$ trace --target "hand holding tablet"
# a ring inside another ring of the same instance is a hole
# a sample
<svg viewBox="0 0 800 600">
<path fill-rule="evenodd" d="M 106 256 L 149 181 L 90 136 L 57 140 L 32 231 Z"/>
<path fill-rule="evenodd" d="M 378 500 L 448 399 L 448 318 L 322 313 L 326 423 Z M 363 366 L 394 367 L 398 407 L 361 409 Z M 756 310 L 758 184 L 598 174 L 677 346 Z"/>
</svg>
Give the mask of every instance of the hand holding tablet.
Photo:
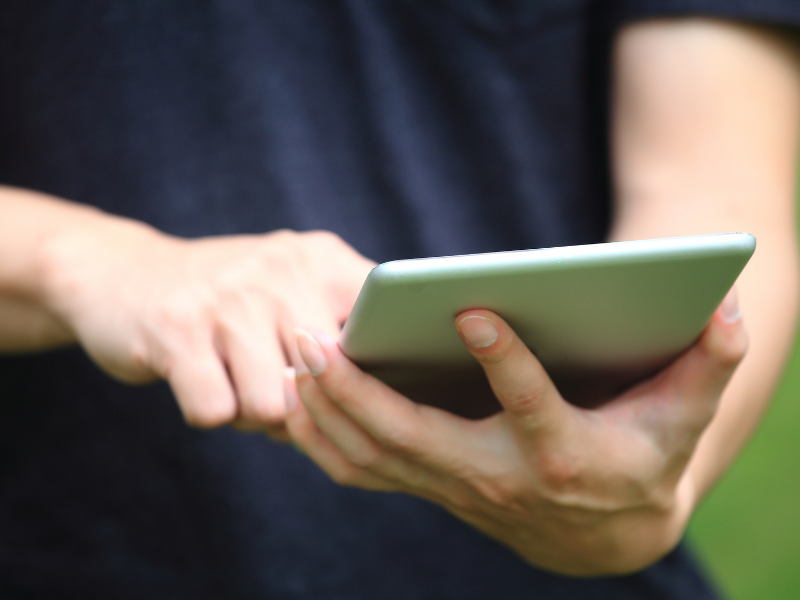
<svg viewBox="0 0 800 600">
<path fill-rule="evenodd" d="M 582 248 L 568 253 L 579 258 L 574 281 L 593 282 L 577 299 L 598 318 L 616 305 L 593 303 L 592 292 L 602 299 L 605 280 L 636 285 L 626 290 L 631 295 L 653 292 L 647 286 L 663 285 L 682 310 L 675 319 L 676 306 L 655 295 L 650 310 L 679 326 L 688 313 L 686 299 L 669 286 L 679 285 L 688 271 L 698 284 L 681 288 L 691 297 L 695 288 L 705 290 L 713 313 L 697 338 L 689 338 L 690 347 L 652 377 L 642 371 L 643 382 L 616 380 L 625 390 L 604 389 L 610 396 L 589 411 L 574 404 L 586 404 L 582 389 L 573 388 L 572 403 L 566 401 L 534 354 L 502 316 L 480 308 L 438 315 L 461 336 L 458 341 L 478 368 L 472 388 L 461 376 L 471 365 L 449 360 L 450 371 L 418 359 L 382 363 L 380 375 L 397 376 L 398 390 L 367 374 L 345 356 L 335 340 L 320 330 L 297 330 L 297 346 L 303 362 L 286 383 L 287 429 L 297 445 L 337 483 L 364 489 L 404 492 L 433 502 L 510 548 L 534 565 L 570 575 L 627 574 L 651 563 L 676 545 L 699 498 L 693 477 L 684 477 L 692 452 L 717 411 L 723 392 L 746 351 L 747 337 L 735 294 L 729 294 L 718 307 L 706 284 L 726 271 L 731 281 L 714 283 L 726 290 L 752 251 L 752 237 L 738 237 L 745 245 L 736 249 L 736 237 L 721 240 L 699 239 L 699 246 L 676 257 L 669 248 L 685 248 L 685 240 L 660 240 L 654 257 L 645 251 L 631 263 L 593 265 Z M 571 384 L 584 372 L 587 391 L 595 391 L 611 379 L 605 376 L 652 363 L 667 346 L 659 344 L 656 353 L 618 366 L 600 354 L 577 353 L 597 358 L 587 366 L 577 360 L 566 363 L 560 383 Z M 534 271 L 538 274 L 570 273 L 557 265 L 559 249 L 543 252 L 553 260 Z M 498 413 L 477 421 L 411 401 L 403 393 L 420 392 L 412 397 L 469 417 Z M 426 313 L 407 297 L 407 310 L 389 315 Z M 608 347 L 619 357 L 624 347 L 610 338 Z M 433 354 L 421 343 L 418 354 L 427 360 Z M 619 300 L 628 310 L 637 305 L 623 296 Z M 666 266 L 679 264 L 671 282 Z M 613 276 L 617 266 L 634 277 Z M 635 320 L 648 313 L 644 309 L 631 313 Z M 407 328 L 423 333 L 412 318 Z M 584 325 L 592 325 L 592 319 L 580 316 Z M 556 347 L 538 347 L 541 355 Z M 476 257 L 458 258 L 474 264 Z M 587 249 L 603 252 L 608 246 Z"/>
</svg>

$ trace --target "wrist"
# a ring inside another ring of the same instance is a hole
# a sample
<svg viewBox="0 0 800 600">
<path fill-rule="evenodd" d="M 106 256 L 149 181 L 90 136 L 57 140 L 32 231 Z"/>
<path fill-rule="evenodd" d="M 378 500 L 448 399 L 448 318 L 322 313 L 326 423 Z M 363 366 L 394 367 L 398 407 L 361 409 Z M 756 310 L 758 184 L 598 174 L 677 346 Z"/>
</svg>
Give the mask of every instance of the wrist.
<svg viewBox="0 0 800 600">
<path fill-rule="evenodd" d="M 618 547 L 625 548 L 625 555 L 619 563 L 615 572 L 608 574 L 622 574 L 635 572 L 648 567 L 662 558 L 676 547 L 683 537 L 695 507 L 695 496 L 691 478 L 684 473 L 672 494 L 671 500 L 665 505 L 660 503 L 652 509 L 655 511 L 648 526 L 646 521 L 640 522 L 634 517 L 627 527 L 627 535 L 623 535 Z"/>
<path fill-rule="evenodd" d="M 546 560 L 540 553 L 521 552 L 532 564 L 565 575 L 584 577 L 617 576 L 633 573 L 648 567 L 673 550 L 681 540 L 691 517 L 694 507 L 694 494 L 691 480 L 684 476 L 669 499 L 660 498 L 648 506 L 632 507 L 621 513 L 607 515 L 603 523 L 596 527 L 568 534 L 568 544 L 558 553 L 551 553 L 552 547 L 546 553 Z"/>
<path fill-rule="evenodd" d="M 90 289 L 99 283 L 108 284 L 111 277 L 123 281 L 126 275 L 124 261 L 120 260 L 121 250 L 126 249 L 128 254 L 134 256 L 157 241 L 160 232 L 142 222 L 107 214 L 90 207 L 80 207 L 70 218 L 66 226 L 52 232 L 41 241 L 35 254 L 30 287 L 31 295 L 35 302 L 61 319 L 68 327 L 73 328 L 75 316 L 86 299 L 91 297 Z M 89 301 L 87 308 L 92 309 Z"/>
</svg>

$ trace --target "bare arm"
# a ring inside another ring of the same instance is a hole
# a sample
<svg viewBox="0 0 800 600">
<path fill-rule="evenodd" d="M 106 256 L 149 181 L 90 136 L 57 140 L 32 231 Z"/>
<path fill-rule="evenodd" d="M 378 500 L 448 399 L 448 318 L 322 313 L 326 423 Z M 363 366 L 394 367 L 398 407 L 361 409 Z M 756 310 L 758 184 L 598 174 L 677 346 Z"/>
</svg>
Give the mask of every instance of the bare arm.
<svg viewBox="0 0 800 600">
<path fill-rule="evenodd" d="M 0 352 L 18 352 L 42 350 L 75 342 L 75 337 L 65 322 L 47 308 L 43 300 L 42 270 L 40 258 L 48 241 L 60 231 L 89 226 L 100 217 L 99 213 L 87 207 L 58 201 L 41 194 L 0 185 Z"/>
<path fill-rule="evenodd" d="M 110 215 L 92 208 L 25 190 L 0 186 L 0 352 L 28 352 L 79 342 L 100 367 L 119 380 L 135 383 L 161 378 L 168 380 L 187 421 L 200 427 L 231 423 L 283 437 L 283 408 L 282 373 L 295 354 L 293 332 L 295 325 L 314 322 L 334 334 L 346 316 L 372 264 L 331 233 L 317 232 L 301 234 L 285 231 L 258 236 L 234 236 L 188 240 L 167 235 L 143 223 Z"/>
<path fill-rule="evenodd" d="M 297 370 L 295 391 L 287 384 L 287 426 L 293 438 L 336 482 L 370 489 L 399 490 L 436 502 L 537 566 L 579 576 L 630 572 L 651 564 L 677 544 L 699 499 L 734 457 L 756 423 L 777 381 L 791 341 L 797 309 L 797 267 L 793 204 L 800 82 L 792 51 L 777 38 L 752 28 L 701 20 L 676 20 L 636 24 L 622 31 L 617 42 L 613 146 L 616 198 L 613 239 L 627 239 L 744 230 L 758 236 L 757 254 L 740 279 L 743 312 L 752 336 L 750 353 L 737 371 L 747 348 L 747 335 L 735 294 L 729 294 L 695 344 L 661 372 L 596 409 L 581 409 L 564 401 L 537 360 L 502 319 L 487 310 L 468 311 L 456 317 L 455 326 L 467 348 L 482 366 L 504 411 L 481 421 L 468 421 L 436 409 L 415 404 L 359 370 L 342 355 L 334 341 L 321 332 L 300 332 L 297 342 L 306 366 Z"/>
<path fill-rule="evenodd" d="M 757 251 L 736 285 L 750 340 L 749 351 L 726 390 L 715 419 L 704 434 L 688 469 L 699 498 L 704 495 L 733 459 L 756 426 L 778 380 L 793 338 L 798 306 L 798 276 L 795 201 L 798 135 L 800 131 L 800 67 L 797 50 L 785 37 L 774 32 L 734 24 L 700 20 L 646 22 L 628 27 L 619 37 L 616 49 L 615 108 L 613 118 L 615 215 L 612 239 L 634 239 L 745 230 L 757 237 Z"/>
</svg>

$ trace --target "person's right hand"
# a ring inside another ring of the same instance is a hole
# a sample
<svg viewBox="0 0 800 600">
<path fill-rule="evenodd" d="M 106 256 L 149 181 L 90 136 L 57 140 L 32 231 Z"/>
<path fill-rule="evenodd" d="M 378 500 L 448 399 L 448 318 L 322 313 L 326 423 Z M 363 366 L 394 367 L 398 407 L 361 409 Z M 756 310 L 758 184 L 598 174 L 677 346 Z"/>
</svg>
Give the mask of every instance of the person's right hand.
<svg viewBox="0 0 800 600">
<path fill-rule="evenodd" d="M 104 216 L 91 226 L 59 237 L 45 251 L 45 303 L 65 322 L 94 361 L 108 373 L 124 382 L 144 383 L 161 377 L 169 382 L 187 423 L 204 428 L 230 423 L 248 430 L 261 430 L 284 440 L 283 370 L 298 361 L 294 331 L 297 326 L 318 328 L 337 335 L 353 304 L 364 279 L 374 265 L 333 234 L 325 232 L 298 233 L 285 230 L 258 236 L 236 236 L 188 240 L 169 236 L 136 222 Z"/>
<path fill-rule="evenodd" d="M 721 395 L 748 346 L 747 337 L 734 291 L 729 294 L 695 344 L 663 370 L 597 408 L 585 409 L 566 402 L 536 357 L 502 318 L 487 310 L 473 308 L 456 316 L 454 325 L 466 347 L 481 366 L 503 411 L 482 420 L 469 420 L 432 406 L 417 404 L 359 368 L 342 353 L 335 340 L 323 332 L 298 331 L 298 346 L 304 361 L 287 382 L 287 426 L 294 442 L 337 483 L 372 490 L 403 492 L 434 502 L 538 567 L 573 576 L 617 575 L 637 571 L 655 562 L 677 544 L 699 499 L 696 474 L 687 468 L 699 439 L 715 414 Z"/>
</svg>

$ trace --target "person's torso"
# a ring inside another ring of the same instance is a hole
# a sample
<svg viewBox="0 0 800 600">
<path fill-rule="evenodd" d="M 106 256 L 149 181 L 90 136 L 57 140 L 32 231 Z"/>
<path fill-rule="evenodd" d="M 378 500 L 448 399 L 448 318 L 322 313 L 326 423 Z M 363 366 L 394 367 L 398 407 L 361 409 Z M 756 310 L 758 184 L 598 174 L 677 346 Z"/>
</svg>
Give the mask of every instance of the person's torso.
<svg viewBox="0 0 800 600">
<path fill-rule="evenodd" d="M 0 14 L 0 183 L 29 187 L 151 223 L 170 234 L 196 236 L 267 232 L 278 228 L 334 230 L 363 254 L 377 260 L 599 242 L 607 230 L 608 194 L 604 132 L 606 47 L 587 0 L 534 2 L 321 0 L 204 2 L 95 0 L 83 2 L 5 1 Z M 165 384 L 132 388 L 106 378 L 78 349 L 0 359 L 0 589 L 27 597 L 314 598 L 576 598 L 703 597 L 705 588 L 680 551 L 642 575 L 593 581 L 563 578 L 540 571 L 434 506 L 409 497 L 344 489 L 333 484 L 307 459 L 264 438 L 227 429 L 200 431 L 186 427 Z"/>
</svg>

